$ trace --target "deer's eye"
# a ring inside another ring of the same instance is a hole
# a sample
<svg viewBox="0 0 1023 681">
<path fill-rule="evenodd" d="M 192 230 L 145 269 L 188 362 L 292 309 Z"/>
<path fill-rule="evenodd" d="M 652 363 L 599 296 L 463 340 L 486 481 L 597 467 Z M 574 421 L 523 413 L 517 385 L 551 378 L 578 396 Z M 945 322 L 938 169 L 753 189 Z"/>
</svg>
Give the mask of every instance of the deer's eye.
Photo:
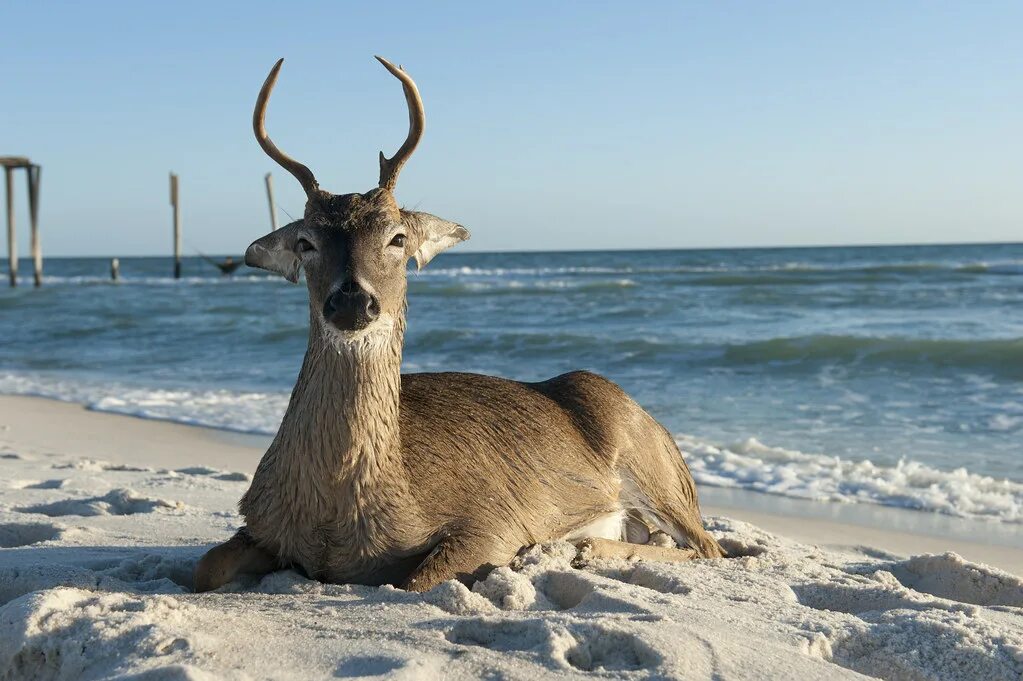
<svg viewBox="0 0 1023 681">
<path fill-rule="evenodd" d="M 297 241 L 296 248 L 297 252 L 301 253 L 305 253 L 317 250 L 307 239 L 301 238 Z"/>
<path fill-rule="evenodd" d="M 391 241 L 389 245 L 400 248 L 404 248 L 406 243 L 407 238 L 405 234 L 398 233 L 394 236 Z"/>
</svg>

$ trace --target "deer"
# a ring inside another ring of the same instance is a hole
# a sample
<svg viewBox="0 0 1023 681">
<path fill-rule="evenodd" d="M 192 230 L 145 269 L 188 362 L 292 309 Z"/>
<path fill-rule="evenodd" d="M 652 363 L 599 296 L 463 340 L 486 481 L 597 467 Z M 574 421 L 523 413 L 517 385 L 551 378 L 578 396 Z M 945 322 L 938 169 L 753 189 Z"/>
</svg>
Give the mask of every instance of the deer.
<svg viewBox="0 0 1023 681">
<path fill-rule="evenodd" d="M 409 114 L 409 132 L 393 157 L 379 156 L 379 186 L 365 193 L 333 194 L 321 189 L 309 168 L 280 151 L 267 134 L 264 115 L 284 59 L 276 62 L 257 95 L 252 130 L 265 153 L 297 179 L 307 195 L 303 217 L 251 243 L 244 262 L 298 283 L 304 271 L 309 303 L 308 347 L 278 432 L 264 454 L 238 507 L 245 524 L 231 539 L 207 551 L 195 566 L 194 589 L 201 592 L 216 589 L 243 574 L 260 575 L 291 567 L 320 582 L 394 586 L 423 592 L 453 578 L 469 585 L 510 562 L 526 547 L 560 539 L 575 543 L 581 562 L 605 557 L 669 562 L 726 556 L 703 524 L 694 480 L 671 434 L 616 384 L 592 372 L 576 371 L 534 384 L 469 373 L 401 373 L 410 260 L 422 269 L 439 253 L 469 238 L 466 227 L 430 214 L 399 207 L 393 194 L 399 174 L 424 135 L 425 113 L 418 87 L 402 67 L 375 57 L 401 83 Z"/>
</svg>

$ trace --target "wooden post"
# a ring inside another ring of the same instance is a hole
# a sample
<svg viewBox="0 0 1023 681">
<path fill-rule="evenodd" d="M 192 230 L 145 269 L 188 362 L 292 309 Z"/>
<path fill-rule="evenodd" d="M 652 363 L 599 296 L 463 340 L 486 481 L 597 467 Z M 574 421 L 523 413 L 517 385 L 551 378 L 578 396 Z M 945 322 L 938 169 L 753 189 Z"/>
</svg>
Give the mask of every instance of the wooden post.
<svg viewBox="0 0 1023 681">
<path fill-rule="evenodd" d="M 174 255 L 174 277 L 177 279 L 181 277 L 181 230 L 179 204 L 178 180 L 178 176 L 172 172 L 170 175 L 170 184 L 171 204 L 173 208 Z"/>
<path fill-rule="evenodd" d="M 9 258 L 9 270 L 10 286 L 14 287 L 17 286 L 17 277 L 18 261 L 14 215 L 13 176 L 14 168 L 5 165 L 5 171 L 7 222 L 7 239 Z"/>
<path fill-rule="evenodd" d="M 43 262 L 38 227 L 38 213 L 39 191 L 41 172 L 41 166 L 33 164 L 27 167 L 29 207 L 31 230 L 31 248 L 34 270 L 34 286 L 41 287 L 43 271 Z"/>
<path fill-rule="evenodd" d="M 267 173 L 265 176 L 265 181 L 269 205 L 272 230 L 275 231 L 278 229 L 278 222 L 275 201 L 273 191 L 272 173 Z"/>
</svg>

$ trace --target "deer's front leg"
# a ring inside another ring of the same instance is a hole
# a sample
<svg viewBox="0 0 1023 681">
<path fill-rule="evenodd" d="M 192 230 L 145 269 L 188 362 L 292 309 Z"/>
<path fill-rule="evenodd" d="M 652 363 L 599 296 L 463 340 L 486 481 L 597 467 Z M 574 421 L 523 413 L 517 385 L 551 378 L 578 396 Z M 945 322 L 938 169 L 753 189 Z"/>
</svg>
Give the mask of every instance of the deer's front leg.
<svg viewBox="0 0 1023 681">
<path fill-rule="evenodd" d="M 516 552 L 477 537 L 449 536 L 442 540 L 409 576 L 401 586 L 404 590 L 424 592 L 447 580 L 456 579 L 469 586 L 498 566 L 508 564 Z"/>
<path fill-rule="evenodd" d="M 215 589 L 229 582 L 239 574 L 249 573 L 254 574 L 265 574 L 278 568 L 278 562 L 273 556 L 258 547 L 247 533 L 246 529 L 242 528 L 230 540 L 211 549 L 199 560 L 194 572 L 193 583 L 195 592 L 203 592 Z"/>
</svg>

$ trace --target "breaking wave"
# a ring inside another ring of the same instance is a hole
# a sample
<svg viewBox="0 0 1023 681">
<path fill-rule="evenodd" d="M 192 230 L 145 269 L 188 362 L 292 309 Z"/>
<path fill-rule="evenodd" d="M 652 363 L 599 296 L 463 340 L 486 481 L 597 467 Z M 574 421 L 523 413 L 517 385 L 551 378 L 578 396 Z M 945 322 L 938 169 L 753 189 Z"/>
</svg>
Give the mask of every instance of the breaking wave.
<svg viewBox="0 0 1023 681">
<path fill-rule="evenodd" d="M 572 279 L 599 276 L 623 277 L 648 275 L 691 275 L 690 284 L 716 286 L 799 283 L 816 284 L 822 278 L 869 278 L 881 275 L 915 275 L 931 273 L 954 275 L 1023 275 L 1023 260 L 1006 260 L 990 262 L 937 262 L 915 261 L 875 264 L 870 263 L 825 265 L 797 262 L 744 266 L 721 264 L 662 266 L 599 265 L 535 267 L 482 267 L 476 266 L 434 267 L 411 273 L 410 280 L 428 281 L 440 279 L 459 281 L 482 279 L 529 278 L 545 279 L 555 277 Z M 123 271 L 118 285 L 207 285 L 278 281 L 278 277 L 258 270 L 246 269 L 231 277 L 222 277 L 212 273 L 202 276 L 186 276 L 178 279 L 168 276 L 136 275 Z M 99 259 L 94 273 L 61 276 L 44 275 L 43 285 L 113 285 L 105 264 Z M 19 284 L 30 286 L 32 282 L 31 274 L 19 275 Z"/>
<path fill-rule="evenodd" d="M 1023 338 L 974 340 L 855 336 L 839 335 L 812 335 L 801 337 L 778 338 L 730 346 L 725 351 L 725 357 L 735 363 L 827 361 L 845 363 L 925 364 L 966 368 L 996 367 L 1000 374 L 1023 378 Z"/>
<path fill-rule="evenodd" d="M 466 351 L 496 353 L 512 357 L 538 352 L 555 357 L 587 357 L 590 352 L 617 361 L 669 361 L 701 366 L 734 367 L 744 368 L 754 365 L 771 365 L 777 370 L 816 371 L 823 365 L 897 367 L 909 371 L 957 368 L 992 373 L 1004 378 L 1023 380 L 1023 338 L 975 340 L 959 339 L 930 339 L 841 335 L 816 335 L 774 338 L 727 345 L 687 341 L 683 338 L 664 336 L 610 336 L 571 330 L 521 330 L 482 334 L 470 329 L 446 329 L 411 333 L 408 343 L 418 351 Z"/>
<path fill-rule="evenodd" d="M 959 263 L 951 262 L 903 262 L 880 264 L 854 264 L 825 266 L 799 262 L 743 267 L 722 264 L 665 266 L 646 267 L 642 266 L 620 266 L 614 267 L 596 266 L 530 267 L 472 267 L 468 266 L 427 268 L 415 275 L 424 278 L 451 277 L 455 278 L 476 277 L 536 276 L 541 277 L 575 275 L 691 274 L 696 275 L 719 274 L 735 274 L 739 280 L 766 274 L 815 274 L 819 275 L 838 274 L 911 274 L 931 272 L 970 274 L 988 274 L 1023 275 L 1023 261 L 1007 260 L 1008 261 Z"/>
<path fill-rule="evenodd" d="M 252 434 L 274 435 L 289 401 L 289 392 L 247 392 L 223 390 L 150 389 L 103 381 L 70 380 L 23 374 L 6 373 L 0 375 L 0 394 L 9 394 L 42 397 L 81 404 L 92 410 Z"/>
<path fill-rule="evenodd" d="M 1023 483 L 976 474 L 964 468 L 946 471 L 904 458 L 893 466 L 877 465 L 868 460 L 858 461 L 767 446 L 752 438 L 726 446 L 715 445 L 688 435 L 680 435 L 677 441 L 697 482 L 704 485 L 742 489 L 809 500 L 851 503 L 867 503 L 941 513 L 959 517 L 991 519 L 1011 523 L 1023 523 Z"/>
<path fill-rule="evenodd" d="M 947 471 L 906 459 L 890 466 L 768 446 L 752 438 L 725 446 L 714 444 L 687 434 L 676 438 L 698 483 L 817 501 L 878 504 L 972 518 L 985 518 L 1010 523 L 1023 523 L 1023 483 L 976 474 L 964 468 Z M 0 373 L 0 393 L 42 396 L 80 403 L 93 410 L 262 435 L 274 435 L 290 398 L 287 391 L 246 392 L 223 390 L 147 389 L 104 382 L 91 383 Z"/>
</svg>

